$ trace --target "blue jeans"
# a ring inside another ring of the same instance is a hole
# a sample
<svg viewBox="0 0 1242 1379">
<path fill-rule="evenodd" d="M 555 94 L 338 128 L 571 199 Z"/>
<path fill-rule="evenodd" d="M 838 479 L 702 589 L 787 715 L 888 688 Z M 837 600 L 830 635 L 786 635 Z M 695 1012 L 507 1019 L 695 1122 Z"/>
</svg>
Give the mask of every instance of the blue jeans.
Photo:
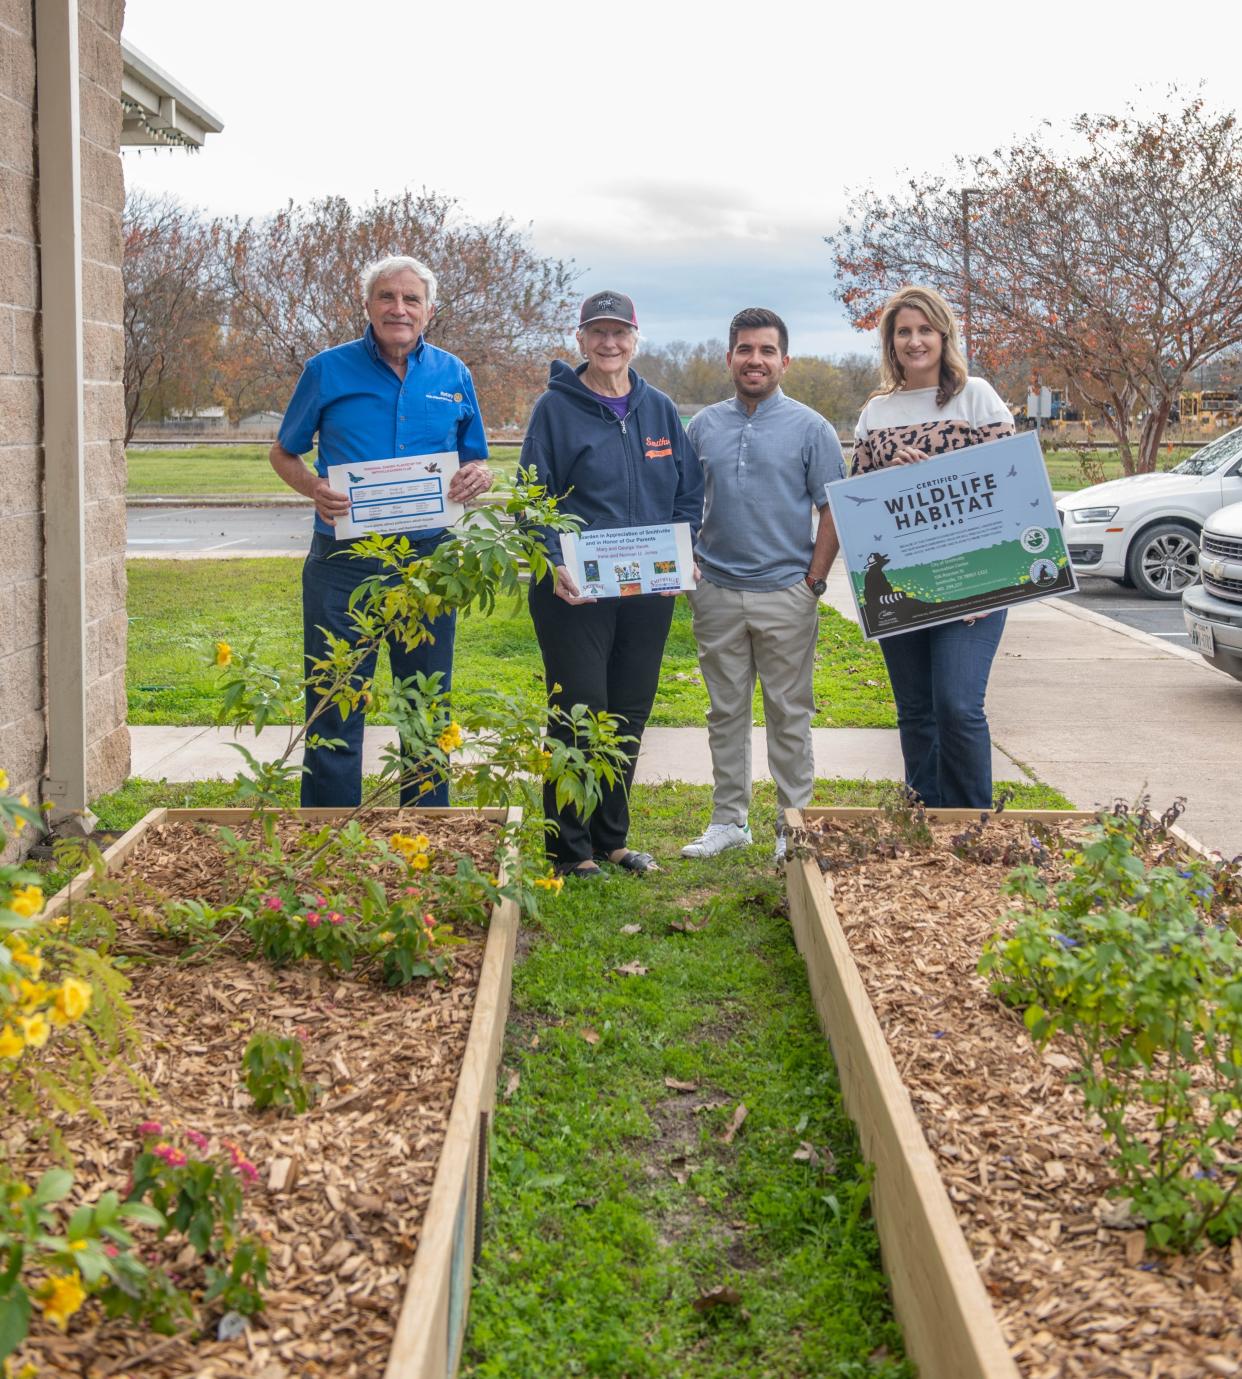
<svg viewBox="0 0 1242 1379">
<path fill-rule="evenodd" d="M 990 808 L 992 804 L 991 744 L 984 704 L 990 670 L 1005 626 L 1006 612 L 1002 609 L 970 624 L 959 621 L 891 636 L 880 641 L 894 693 L 907 786 L 930 808 Z"/>
<path fill-rule="evenodd" d="M 349 596 L 363 580 L 385 571 L 378 561 L 355 558 L 348 553 L 348 542 L 338 543 L 331 537 L 316 531 L 302 573 L 304 653 L 308 660 L 327 654 L 322 628 L 349 640 L 355 636 L 348 609 Z M 316 721 L 312 731 L 325 739 L 343 739 L 343 746 L 307 750 L 300 794 L 302 807 L 353 807 L 361 801 L 363 731 L 365 714 L 361 707 L 343 718 L 338 708 L 330 707 Z M 393 639 L 387 644 L 394 679 L 441 672 L 441 692 L 450 689 L 456 617 L 454 610 L 431 621 L 433 639 L 409 651 Z M 450 801 L 446 780 L 420 796 L 416 784 L 402 785 L 400 803 L 442 808 Z M 374 651 L 359 667 L 354 682 L 357 686 L 375 675 L 377 656 Z M 416 555 L 425 555 L 445 538 L 439 536 L 411 542 Z M 306 707 L 308 719 L 320 698 L 308 689 Z"/>
</svg>

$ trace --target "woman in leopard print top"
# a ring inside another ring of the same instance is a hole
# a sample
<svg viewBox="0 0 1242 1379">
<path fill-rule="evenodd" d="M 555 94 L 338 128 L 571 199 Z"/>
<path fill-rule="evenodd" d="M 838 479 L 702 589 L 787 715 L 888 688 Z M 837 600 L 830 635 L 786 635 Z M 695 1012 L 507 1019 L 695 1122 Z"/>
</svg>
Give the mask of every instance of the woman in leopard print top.
<svg viewBox="0 0 1242 1379">
<path fill-rule="evenodd" d="M 1002 400 L 985 380 L 968 376 L 953 314 L 941 294 L 926 287 L 905 287 L 885 304 L 880 320 L 882 389 L 865 405 L 857 426 L 852 473 L 911 463 L 1014 433 L 1013 418 Z M 895 698 L 907 785 L 930 807 L 990 808 L 992 801 L 991 744 L 984 706 L 988 677 L 1007 618 L 1004 610 L 893 635 L 880 640 Z"/>
</svg>

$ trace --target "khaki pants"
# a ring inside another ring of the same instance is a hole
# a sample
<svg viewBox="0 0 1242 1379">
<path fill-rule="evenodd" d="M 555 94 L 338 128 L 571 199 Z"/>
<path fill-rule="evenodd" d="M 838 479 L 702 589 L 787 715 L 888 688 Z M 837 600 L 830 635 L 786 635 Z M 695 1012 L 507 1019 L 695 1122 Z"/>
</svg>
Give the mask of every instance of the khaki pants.
<svg viewBox="0 0 1242 1379">
<path fill-rule="evenodd" d="M 762 685 L 769 767 L 776 786 L 779 809 L 804 807 L 810 800 L 813 784 L 813 761 L 810 730 L 813 707 L 812 677 L 818 625 L 818 600 L 803 580 L 783 590 L 752 592 L 723 588 L 703 579 L 690 596 L 700 666 L 711 698 L 708 724 L 714 783 L 712 823 L 746 823 L 751 793 L 751 745 L 752 711 L 756 675 Z"/>
</svg>

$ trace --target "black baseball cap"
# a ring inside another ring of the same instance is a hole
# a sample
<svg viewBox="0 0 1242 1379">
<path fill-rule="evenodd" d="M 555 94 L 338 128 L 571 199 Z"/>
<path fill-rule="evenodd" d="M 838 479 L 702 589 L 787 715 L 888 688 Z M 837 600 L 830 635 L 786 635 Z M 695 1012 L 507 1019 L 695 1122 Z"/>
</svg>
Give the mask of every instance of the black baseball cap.
<svg viewBox="0 0 1242 1379">
<path fill-rule="evenodd" d="M 636 313 L 632 299 L 625 294 L 609 291 L 600 291 L 586 298 L 581 306 L 579 328 L 594 321 L 605 319 L 621 321 L 637 329 L 638 325 Z"/>
</svg>

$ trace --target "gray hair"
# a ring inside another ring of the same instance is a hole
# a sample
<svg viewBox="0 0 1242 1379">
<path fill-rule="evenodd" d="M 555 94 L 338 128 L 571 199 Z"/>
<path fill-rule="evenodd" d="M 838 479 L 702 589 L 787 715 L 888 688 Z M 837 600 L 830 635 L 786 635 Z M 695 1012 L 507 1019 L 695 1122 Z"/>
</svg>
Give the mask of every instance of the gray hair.
<svg viewBox="0 0 1242 1379">
<path fill-rule="evenodd" d="M 383 258 L 369 265 L 363 272 L 361 279 L 362 298 L 364 305 L 368 303 L 376 285 L 380 280 L 394 276 L 404 271 L 412 271 L 426 286 L 428 306 L 434 306 L 437 292 L 437 280 L 435 274 L 420 261 L 412 257 L 396 255 Z"/>
</svg>

